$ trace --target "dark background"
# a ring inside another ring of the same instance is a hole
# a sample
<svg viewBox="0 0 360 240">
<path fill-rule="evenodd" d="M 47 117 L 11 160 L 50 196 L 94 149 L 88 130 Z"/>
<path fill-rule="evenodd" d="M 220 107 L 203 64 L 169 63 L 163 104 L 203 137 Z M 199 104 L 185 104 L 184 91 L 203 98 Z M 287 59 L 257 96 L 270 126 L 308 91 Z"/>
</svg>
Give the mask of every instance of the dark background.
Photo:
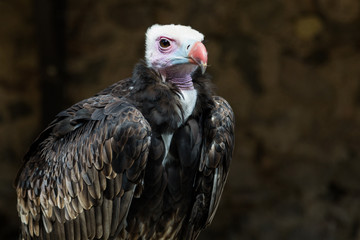
<svg viewBox="0 0 360 240">
<path fill-rule="evenodd" d="M 360 0 L 230 0 L 226 1 L 204 0 L 183 1 L 157 0 L 144 1 L 134 0 L 119 1 L 109 0 L 48 1 L 44 0 L 0 0 L 0 232 L 0 239 L 15 239 L 18 229 L 15 192 L 12 183 L 23 156 L 31 142 L 57 112 L 74 103 L 93 94 L 114 82 L 131 75 L 132 67 L 144 54 L 144 32 L 154 23 L 179 23 L 191 26 L 204 34 L 209 56 L 210 72 L 217 87 L 217 93 L 229 101 L 236 113 L 236 145 L 230 175 L 218 212 L 212 225 L 201 235 L 201 239 L 277 240 L 360 239 L 360 153 L 359 149 L 360 127 Z"/>
</svg>

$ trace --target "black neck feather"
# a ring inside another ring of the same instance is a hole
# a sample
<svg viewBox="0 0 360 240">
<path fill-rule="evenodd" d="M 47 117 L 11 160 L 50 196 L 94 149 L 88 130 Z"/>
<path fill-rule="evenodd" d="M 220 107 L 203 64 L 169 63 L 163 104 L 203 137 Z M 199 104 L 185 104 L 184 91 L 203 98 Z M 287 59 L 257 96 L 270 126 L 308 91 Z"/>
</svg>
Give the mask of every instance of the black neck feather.
<svg viewBox="0 0 360 240">
<path fill-rule="evenodd" d="M 145 61 L 140 61 L 134 68 L 132 77 L 126 81 L 126 84 L 120 81 L 121 86 L 128 89 L 125 97 L 127 97 L 143 114 L 150 124 L 153 130 L 157 131 L 158 133 L 171 132 L 178 128 L 179 124 L 183 119 L 182 113 L 183 111 L 180 103 L 181 91 L 176 85 L 171 82 L 163 80 L 160 74 L 151 68 L 147 67 Z M 198 117 L 204 112 L 208 111 L 213 105 L 212 97 L 213 93 L 213 88 L 208 74 L 203 75 L 199 69 L 192 74 L 192 79 L 194 87 L 197 91 L 197 101 L 192 116 L 194 117 Z M 119 93 L 124 96 L 123 91 L 125 90 L 117 88 Z"/>
</svg>

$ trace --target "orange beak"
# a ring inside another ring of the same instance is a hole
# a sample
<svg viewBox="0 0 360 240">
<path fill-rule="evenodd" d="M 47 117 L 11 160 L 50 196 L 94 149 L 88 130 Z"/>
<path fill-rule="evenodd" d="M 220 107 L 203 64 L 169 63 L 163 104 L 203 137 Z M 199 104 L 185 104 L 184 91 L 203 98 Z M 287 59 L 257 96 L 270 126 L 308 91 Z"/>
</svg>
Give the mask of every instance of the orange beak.
<svg viewBox="0 0 360 240">
<path fill-rule="evenodd" d="M 203 43 L 201 42 L 195 42 L 190 50 L 188 55 L 190 59 L 190 63 L 196 64 L 200 66 L 202 73 L 204 75 L 207 65 L 208 56 L 207 51 Z"/>
</svg>

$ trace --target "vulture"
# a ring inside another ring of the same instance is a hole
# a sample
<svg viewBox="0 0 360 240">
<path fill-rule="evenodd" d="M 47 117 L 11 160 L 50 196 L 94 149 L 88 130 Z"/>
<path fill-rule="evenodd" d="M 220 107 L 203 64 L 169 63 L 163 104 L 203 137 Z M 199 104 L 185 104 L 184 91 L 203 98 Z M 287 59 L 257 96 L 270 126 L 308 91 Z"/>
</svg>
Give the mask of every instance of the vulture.
<svg viewBox="0 0 360 240">
<path fill-rule="evenodd" d="M 21 222 L 20 239 L 87 239 L 196 239 L 202 230 L 212 222 L 219 203 L 228 174 L 234 146 L 234 114 L 228 102 L 221 97 L 214 95 L 209 75 L 205 72 L 208 60 L 207 51 L 203 43 L 204 35 L 188 26 L 178 25 L 156 25 L 147 28 L 145 46 L 145 59 L 136 64 L 131 77 L 117 82 L 89 98 L 81 101 L 61 112 L 34 141 L 25 155 L 15 181 L 17 197 L 17 209 Z"/>
</svg>

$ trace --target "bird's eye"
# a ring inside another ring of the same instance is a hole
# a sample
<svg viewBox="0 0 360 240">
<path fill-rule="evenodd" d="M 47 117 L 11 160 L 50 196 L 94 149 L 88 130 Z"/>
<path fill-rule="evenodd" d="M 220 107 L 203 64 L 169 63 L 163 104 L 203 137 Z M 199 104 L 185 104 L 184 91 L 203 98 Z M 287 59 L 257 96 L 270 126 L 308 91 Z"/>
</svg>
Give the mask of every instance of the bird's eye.
<svg viewBox="0 0 360 240">
<path fill-rule="evenodd" d="M 162 38 L 159 43 L 161 48 L 165 49 L 169 47 L 170 47 L 170 41 L 168 39 Z"/>
</svg>

